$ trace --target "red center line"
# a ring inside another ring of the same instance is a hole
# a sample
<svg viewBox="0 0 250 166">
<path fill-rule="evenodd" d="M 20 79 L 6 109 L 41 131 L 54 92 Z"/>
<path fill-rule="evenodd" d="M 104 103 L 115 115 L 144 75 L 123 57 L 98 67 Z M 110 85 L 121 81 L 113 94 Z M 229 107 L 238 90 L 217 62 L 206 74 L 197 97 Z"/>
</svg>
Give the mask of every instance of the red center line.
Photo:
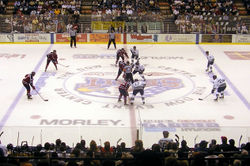
<svg viewBox="0 0 250 166">
<path fill-rule="evenodd" d="M 130 121 L 131 135 L 132 146 L 133 146 L 135 141 L 137 138 L 137 129 L 136 120 L 136 116 L 134 106 L 129 106 L 129 109 L 130 113 L 129 111 Z"/>
</svg>

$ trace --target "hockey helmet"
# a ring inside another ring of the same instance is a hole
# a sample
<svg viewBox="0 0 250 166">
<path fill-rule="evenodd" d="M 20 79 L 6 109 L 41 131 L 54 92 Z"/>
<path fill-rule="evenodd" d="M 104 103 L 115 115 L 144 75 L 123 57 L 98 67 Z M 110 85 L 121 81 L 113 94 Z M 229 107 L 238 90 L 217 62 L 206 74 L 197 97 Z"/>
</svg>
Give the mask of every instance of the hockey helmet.
<svg viewBox="0 0 250 166">
<path fill-rule="evenodd" d="M 214 81 L 217 77 L 216 75 L 213 75 L 213 76 Z"/>
<path fill-rule="evenodd" d="M 206 53 L 207 56 L 209 53 L 209 51 L 204 52 Z"/>
<path fill-rule="evenodd" d="M 36 74 L 33 70 L 31 73 L 32 77 L 33 76 Z"/>
</svg>

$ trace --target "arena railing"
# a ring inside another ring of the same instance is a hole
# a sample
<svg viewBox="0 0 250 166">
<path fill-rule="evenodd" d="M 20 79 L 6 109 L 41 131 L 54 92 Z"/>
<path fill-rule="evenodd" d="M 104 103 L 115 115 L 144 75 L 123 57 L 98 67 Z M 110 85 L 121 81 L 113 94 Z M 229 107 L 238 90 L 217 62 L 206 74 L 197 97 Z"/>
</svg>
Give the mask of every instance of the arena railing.
<svg viewBox="0 0 250 166">
<path fill-rule="evenodd" d="M 55 164 L 55 162 L 57 162 L 61 161 L 65 163 L 69 162 L 70 161 L 74 161 L 83 165 L 91 165 L 96 164 L 100 166 L 104 164 L 105 161 L 111 161 L 116 163 L 116 165 L 121 165 L 125 166 L 133 164 L 152 163 L 157 162 L 157 166 L 163 166 L 167 164 L 168 162 L 168 158 L 172 160 L 183 161 L 184 161 L 190 164 L 187 165 L 191 165 L 195 163 L 199 163 L 200 165 L 204 165 L 204 164 L 209 166 L 216 165 L 233 165 L 234 161 L 237 160 L 244 165 L 249 165 L 250 161 L 250 157 L 248 156 L 237 156 L 233 157 L 215 156 L 205 157 L 201 154 L 203 153 L 197 153 L 193 155 L 195 156 L 188 158 L 177 158 L 170 156 L 172 155 L 167 155 L 165 156 L 159 153 L 155 155 L 150 154 L 153 155 L 150 157 L 146 155 L 144 156 L 129 158 L 101 157 L 96 157 L 92 158 L 88 157 L 82 158 L 84 157 L 38 157 L 26 156 L 4 157 L 0 157 L 1 164 L 5 163 L 9 163 L 9 164 L 13 163 L 22 165 L 30 163 L 36 164 L 40 162 L 46 163 L 51 166 Z"/>
</svg>

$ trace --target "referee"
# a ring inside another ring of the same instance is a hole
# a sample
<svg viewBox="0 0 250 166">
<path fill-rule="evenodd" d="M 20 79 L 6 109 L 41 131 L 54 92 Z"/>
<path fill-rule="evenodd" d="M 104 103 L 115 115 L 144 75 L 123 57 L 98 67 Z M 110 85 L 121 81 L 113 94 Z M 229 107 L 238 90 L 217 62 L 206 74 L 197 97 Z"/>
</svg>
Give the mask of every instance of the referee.
<svg viewBox="0 0 250 166">
<path fill-rule="evenodd" d="M 116 50 L 115 34 L 114 30 L 111 30 L 110 34 L 109 32 L 109 37 L 108 48 L 107 48 L 108 50 L 112 41 Z"/>
<path fill-rule="evenodd" d="M 77 27 L 75 26 L 71 28 L 70 28 L 69 32 L 70 36 L 70 45 L 71 49 L 74 41 L 74 46 L 76 49 L 76 39 Z"/>
</svg>

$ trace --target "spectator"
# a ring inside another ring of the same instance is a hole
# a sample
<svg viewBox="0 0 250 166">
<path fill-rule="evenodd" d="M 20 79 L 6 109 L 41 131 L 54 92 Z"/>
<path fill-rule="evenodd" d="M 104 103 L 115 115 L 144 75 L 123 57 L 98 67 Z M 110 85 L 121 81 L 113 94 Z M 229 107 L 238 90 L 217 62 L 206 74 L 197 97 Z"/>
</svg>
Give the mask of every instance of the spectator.
<svg viewBox="0 0 250 166">
<path fill-rule="evenodd" d="M 7 147 L 1 143 L 1 140 L 0 143 L 0 157 L 7 157 L 8 153 Z"/>
<path fill-rule="evenodd" d="M 135 143 L 135 147 L 134 145 L 131 149 L 131 152 L 142 152 L 146 149 L 144 149 L 142 140 L 136 140 Z"/>
<path fill-rule="evenodd" d="M 184 140 L 182 140 L 181 143 L 181 148 L 179 148 L 177 154 L 178 152 L 178 158 L 188 158 L 188 154 L 190 150 L 191 149 L 187 146 L 187 142 Z"/>
<path fill-rule="evenodd" d="M 230 139 L 229 142 L 229 149 L 227 150 L 232 151 L 234 151 L 235 152 L 240 150 L 235 146 L 235 140 L 234 139 Z"/>
<path fill-rule="evenodd" d="M 246 25 L 245 24 L 244 22 L 241 27 L 241 34 L 248 34 L 248 30 Z"/>
<path fill-rule="evenodd" d="M 169 143 L 172 143 L 174 141 L 170 138 L 169 137 L 169 132 L 167 131 L 163 131 L 163 138 L 160 139 L 158 143 L 159 144 L 162 151 L 164 151 Z"/>
<path fill-rule="evenodd" d="M 113 157 L 114 153 L 114 152 L 113 148 L 110 147 L 110 143 L 111 142 L 107 141 L 104 143 L 104 147 L 101 148 L 101 156 L 104 157 Z"/>
<path fill-rule="evenodd" d="M 226 152 L 224 151 L 229 151 L 229 146 L 227 142 L 227 137 L 223 136 L 221 138 L 222 144 L 220 144 L 220 147 L 221 151 Z"/>
<path fill-rule="evenodd" d="M 218 144 L 217 146 L 217 141 L 214 139 L 212 139 L 210 144 L 209 145 L 209 153 L 212 154 L 215 152 L 219 152 L 220 150 L 220 148 Z"/>
</svg>

